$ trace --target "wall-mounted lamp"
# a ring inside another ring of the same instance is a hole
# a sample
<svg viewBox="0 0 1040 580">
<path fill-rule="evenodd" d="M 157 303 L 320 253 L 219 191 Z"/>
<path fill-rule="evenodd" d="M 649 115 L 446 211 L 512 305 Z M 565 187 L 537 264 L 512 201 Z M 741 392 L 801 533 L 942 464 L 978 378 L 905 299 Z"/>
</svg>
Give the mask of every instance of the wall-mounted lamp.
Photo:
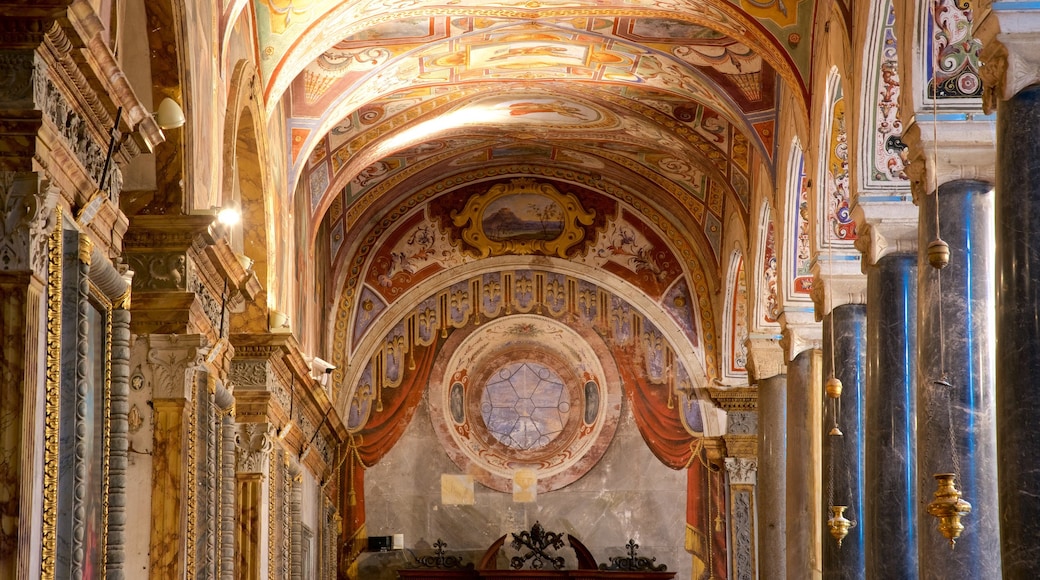
<svg viewBox="0 0 1040 580">
<path fill-rule="evenodd" d="M 240 209 L 235 205 L 229 205 L 218 209 L 217 214 L 217 221 L 226 227 L 231 227 L 237 225 L 241 220 L 242 215 Z"/>
<path fill-rule="evenodd" d="M 161 101 L 157 110 L 154 114 L 157 123 L 162 130 L 167 130 L 182 127 L 186 121 L 184 113 L 180 105 L 170 97 L 166 97 Z"/>
</svg>

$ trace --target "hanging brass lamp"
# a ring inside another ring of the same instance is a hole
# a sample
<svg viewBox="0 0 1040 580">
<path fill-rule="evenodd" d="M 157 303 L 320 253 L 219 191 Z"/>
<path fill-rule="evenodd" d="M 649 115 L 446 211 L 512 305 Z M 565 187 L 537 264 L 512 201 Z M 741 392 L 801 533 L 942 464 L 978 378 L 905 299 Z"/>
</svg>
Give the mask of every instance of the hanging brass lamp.
<svg viewBox="0 0 1040 580">
<path fill-rule="evenodd" d="M 950 542 L 951 550 L 955 547 L 956 541 L 960 536 L 964 529 L 960 519 L 970 513 L 972 508 L 971 504 L 961 498 L 961 491 L 956 488 L 954 482 L 956 475 L 951 473 L 934 474 L 937 484 L 937 490 L 934 494 L 934 500 L 928 505 L 927 509 L 930 514 L 939 519 L 938 529 Z"/>
<path fill-rule="evenodd" d="M 854 526 L 853 522 L 844 517 L 844 513 L 848 506 L 830 506 L 833 515 L 827 522 L 830 533 L 837 541 L 839 549 L 841 547 L 843 539 L 847 536 L 849 529 Z"/>
<path fill-rule="evenodd" d="M 929 264 L 936 269 L 940 269 L 944 268 L 949 264 L 951 255 L 949 245 L 943 240 L 937 237 L 928 244 L 926 253 Z"/>
<path fill-rule="evenodd" d="M 843 388 L 843 384 L 837 377 L 832 374 L 825 384 L 825 390 L 826 394 L 829 398 L 836 399 L 841 396 Z"/>
</svg>

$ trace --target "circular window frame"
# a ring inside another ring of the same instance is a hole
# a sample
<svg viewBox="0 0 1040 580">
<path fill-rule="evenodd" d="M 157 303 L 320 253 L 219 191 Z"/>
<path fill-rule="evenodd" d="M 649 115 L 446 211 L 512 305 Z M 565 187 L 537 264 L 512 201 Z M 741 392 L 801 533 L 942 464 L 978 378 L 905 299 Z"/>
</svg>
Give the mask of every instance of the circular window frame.
<svg viewBox="0 0 1040 580">
<path fill-rule="evenodd" d="M 431 373 L 429 394 L 430 414 L 436 435 L 451 460 L 464 473 L 473 475 L 475 480 L 492 489 L 508 493 L 513 492 L 513 477 L 519 471 L 533 471 L 538 477 L 538 493 L 559 489 L 577 480 L 590 470 L 604 454 L 616 430 L 620 418 L 622 399 L 620 376 L 607 345 L 595 330 L 582 324 L 567 324 L 537 314 L 514 314 L 453 332 L 439 354 Z M 489 432 L 480 412 L 480 397 L 489 376 L 507 364 L 524 360 L 548 366 L 562 378 L 571 402 L 563 432 L 545 446 L 532 450 L 521 450 L 502 443 Z M 505 339 L 509 328 L 531 328 L 531 337 L 511 336 Z M 592 423 L 586 422 L 586 403 L 594 399 L 597 408 Z M 465 410 L 464 422 L 456 421 L 459 402 Z M 585 389 L 590 382 L 596 387 L 591 400 Z M 452 396 L 462 398 L 453 409 Z"/>
</svg>

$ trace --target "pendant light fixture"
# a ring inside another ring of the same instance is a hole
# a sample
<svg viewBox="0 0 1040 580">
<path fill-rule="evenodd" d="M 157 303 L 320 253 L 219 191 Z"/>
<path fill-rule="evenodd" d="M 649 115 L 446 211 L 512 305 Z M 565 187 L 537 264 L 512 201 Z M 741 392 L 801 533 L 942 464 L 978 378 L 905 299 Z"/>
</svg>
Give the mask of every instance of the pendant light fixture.
<svg viewBox="0 0 1040 580">
<path fill-rule="evenodd" d="M 950 263 L 950 251 L 948 243 L 941 239 L 940 231 L 938 175 L 937 104 L 937 91 L 932 94 L 933 163 L 932 180 L 934 200 L 935 237 L 928 245 L 926 251 L 927 260 L 936 272 L 937 287 L 939 299 L 938 316 L 939 378 L 933 381 L 933 385 L 944 390 L 947 395 L 946 406 L 947 410 L 949 451 L 954 467 L 953 473 L 940 473 L 934 475 L 937 485 L 933 501 L 928 504 L 927 512 L 939 520 L 938 529 L 948 541 L 952 550 L 964 529 L 960 520 L 971 512 L 972 505 L 962 498 L 962 492 L 956 488 L 955 482 L 960 470 L 953 420 L 954 388 L 947 376 L 945 368 L 944 343 L 945 336 L 943 312 L 942 270 Z M 932 86 L 936 87 L 936 77 L 933 71 Z"/>
</svg>

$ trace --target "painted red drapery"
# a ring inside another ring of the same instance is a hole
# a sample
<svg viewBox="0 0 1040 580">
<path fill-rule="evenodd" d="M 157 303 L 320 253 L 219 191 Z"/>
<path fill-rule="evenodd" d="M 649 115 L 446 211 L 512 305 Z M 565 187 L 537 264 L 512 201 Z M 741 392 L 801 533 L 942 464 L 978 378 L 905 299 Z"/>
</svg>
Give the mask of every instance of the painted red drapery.
<svg viewBox="0 0 1040 580">
<path fill-rule="evenodd" d="M 638 429 L 653 454 L 665 465 L 676 470 L 685 469 L 687 473 L 686 548 L 695 558 L 693 578 L 726 579 L 726 567 L 723 479 L 721 470 L 707 463 L 707 455 L 698 438 L 688 432 L 680 416 L 679 401 L 675 401 L 671 409 L 668 404 L 671 394 L 667 385 L 653 385 L 646 378 L 643 358 L 634 347 L 614 347 L 613 352 Z"/>
<path fill-rule="evenodd" d="M 365 467 L 375 465 L 398 441 L 408 426 L 423 395 L 436 354 L 443 340 L 426 347 L 415 346 L 411 354 L 414 358 L 415 368 L 407 372 L 399 387 L 382 390 L 382 412 L 373 410 L 363 428 L 353 435 L 350 444 L 349 456 L 344 460 L 340 475 L 344 484 L 341 488 L 341 507 L 343 514 L 343 545 L 340 553 L 339 574 L 341 578 L 354 578 L 353 565 L 368 538 L 365 532 L 364 482 Z"/>
</svg>

